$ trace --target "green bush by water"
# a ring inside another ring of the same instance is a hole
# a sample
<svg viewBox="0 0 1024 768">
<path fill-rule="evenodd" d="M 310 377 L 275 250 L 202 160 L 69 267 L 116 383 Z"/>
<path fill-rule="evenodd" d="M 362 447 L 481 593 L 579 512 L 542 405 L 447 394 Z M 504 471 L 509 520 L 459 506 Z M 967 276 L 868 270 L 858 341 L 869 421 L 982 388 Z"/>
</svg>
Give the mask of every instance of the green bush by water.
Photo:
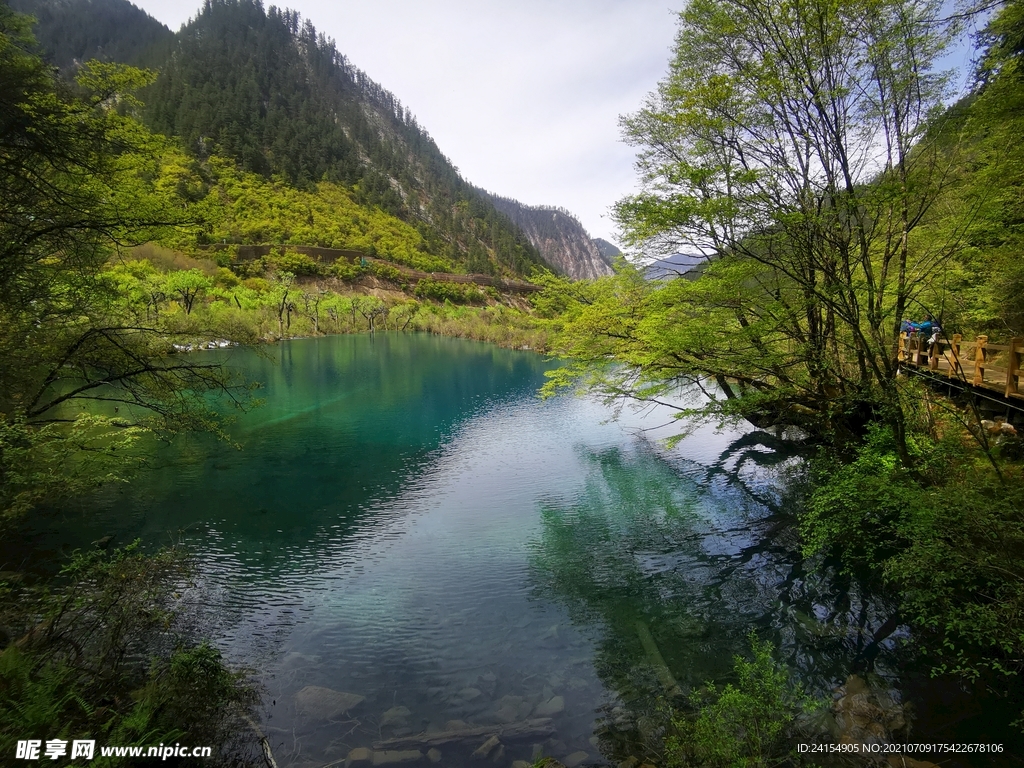
<svg viewBox="0 0 1024 768">
<path fill-rule="evenodd" d="M 735 681 L 721 687 L 709 682 L 689 696 L 689 710 L 676 710 L 671 713 L 669 731 L 665 741 L 665 757 L 668 768 L 758 768 L 779 765 L 794 757 L 791 744 L 796 718 L 811 706 L 811 701 L 790 681 L 787 671 L 774 661 L 772 643 L 760 641 L 752 631 L 749 637 L 753 658 L 749 660 L 737 655 L 734 664 Z"/>
<path fill-rule="evenodd" d="M 123 549 L 76 554 L 62 570 L 57 585 L 41 590 L 3 584 L 1 623 L 21 636 L 0 651 L 0 755 L 13 756 L 19 739 L 93 739 L 98 744 L 94 766 L 120 766 L 126 760 L 99 756 L 99 746 L 147 746 L 178 743 L 228 748 L 203 764 L 226 765 L 233 759 L 232 746 L 243 750 L 245 719 L 260 700 L 257 690 L 241 673 L 231 670 L 211 644 L 191 642 L 178 610 L 181 589 L 186 588 L 190 565 L 180 552 L 172 549 L 146 555 L 134 544 Z"/>
<path fill-rule="evenodd" d="M 923 651 L 935 674 L 954 674 L 969 682 L 985 685 L 1002 697 L 1008 684 L 1024 670 L 1024 471 L 1018 462 L 992 462 L 993 447 L 970 436 L 960 423 L 938 424 L 934 436 L 918 432 L 912 442 L 916 462 L 910 468 L 899 463 L 891 433 L 885 427 L 873 427 L 851 462 L 842 465 L 823 457 L 816 462 L 816 483 L 801 524 L 806 554 L 834 556 L 850 574 L 876 587 L 894 591 L 900 600 L 900 620 L 914 630 L 913 642 Z"/>
</svg>

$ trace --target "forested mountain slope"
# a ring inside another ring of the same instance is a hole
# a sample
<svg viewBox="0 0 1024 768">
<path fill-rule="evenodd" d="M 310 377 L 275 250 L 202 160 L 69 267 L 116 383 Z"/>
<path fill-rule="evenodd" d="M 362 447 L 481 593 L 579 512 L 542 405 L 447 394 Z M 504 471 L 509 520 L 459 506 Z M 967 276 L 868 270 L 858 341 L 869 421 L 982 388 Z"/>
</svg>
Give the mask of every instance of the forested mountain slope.
<svg viewBox="0 0 1024 768">
<path fill-rule="evenodd" d="M 8 0 L 13 10 L 36 18 L 35 35 L 40 48 L 46 52 L 48 60 L 64 71 L 90 59 L 136 64 L 148 62 L 148 54 L 162 43 L 168 43 L 173 37 L 171 30 L 126 0 Z"/>
<path fill-rule="evenodd" d="M 178 137 L 200 160 L 213 152 L 236 159 L 244 169 L 264 175 L 278 174 L 297 187 L 327 179 L 354 188 L 362 204 L 376 206 L 415 225 L 421 231 L 429 251 L 474 271 L 527 273 L 541 263 L 540 257 L 513 225 L 473 191 L 399 100 L 352 65 L 336 49 L 334 43 L 294 13 L 244 0 L 218 0 L 206 3 L 196 18 L 181 30 L 154 86 L 145 94 L 147 122 L 158 131 Z"/>
<path fill-rule="evenodd" d="M 261 5 L 253 0 L 208 0 L 187 25 L 174 35 L 125 0 L 15 0 L 39 20 L 35 32 L 49 58 L 65 68 L 89 56 L 152 67 L 160 73 L 155 83 L 143 93 L 143 120 L 155 131 L 174 137 L 199 162 L 189 186 L 193 196 L 206 194 L 211 186 L 202 166 L 212 157 L 230 158 L 245 171 L 282 178 L 290 186 L 307 190 L 324 180 L 348 188 L 359 204 L 392 214 L 419 230 L 426 255 L 470 272 L 527 274 L 546 263 L 536 244 L 555 240 L 530 238 L 490 198 L 466 182 L 401 101 L 349 62 L 328 38 L 295 12 Z M 554 268 L 573 276 L 596 276 L 610 271 L 581 228 L 570 240 L 551 250 Z"/>
<path fill-rule="evenodd" d="M 614 257 L 607 256 L 598 242 L 590 237 L 579 221 L 570 213 L 562 209 L 542 206 L 528 206 L 513 200 L 496 195 L 485 193 L 494 206 L 523 231 L 545 260 L 560 272 L 574 279 L 595 278 L 612 274 L 611 264 Z M 600 241 L 616 251 L 613 246 L 605 241 Z"/>
</svg>

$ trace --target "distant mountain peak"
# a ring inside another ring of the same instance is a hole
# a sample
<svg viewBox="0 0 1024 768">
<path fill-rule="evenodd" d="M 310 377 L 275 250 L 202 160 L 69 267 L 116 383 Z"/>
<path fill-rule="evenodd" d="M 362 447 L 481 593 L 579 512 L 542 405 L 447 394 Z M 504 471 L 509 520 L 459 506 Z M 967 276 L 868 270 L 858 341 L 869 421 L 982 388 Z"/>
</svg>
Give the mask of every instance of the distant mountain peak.
<svg viewBox="0 0 1024 768">
<path fill-rule="evenodd" d="M 591 279 L 612 274 L 611 264 L 619 251 L 614 245 L 605 241 L 592 239 L 575 215 L 562 207 L 526 205 L 515 200 L 479 190 L 525 234 L 544 260 L 562 274 L 574 279 Z"/>
<path fill-rule="evenodd" d="M 622 253 L 620 249 L 612 243 L 601 238 L 594 238 L 593 241 L 599 252 L 604 259 L 612 264 L 616 258 L 620 257 Z"/>
<path fill-rule="evenodd" d="M 707 260 L 705 256 L 698 254 L 675 253 L 668 256 L 651 261 L 644 269 L 644 276 L 650 280 L 670 280 L 680 277 L 694 276 Z"/>
</svg>

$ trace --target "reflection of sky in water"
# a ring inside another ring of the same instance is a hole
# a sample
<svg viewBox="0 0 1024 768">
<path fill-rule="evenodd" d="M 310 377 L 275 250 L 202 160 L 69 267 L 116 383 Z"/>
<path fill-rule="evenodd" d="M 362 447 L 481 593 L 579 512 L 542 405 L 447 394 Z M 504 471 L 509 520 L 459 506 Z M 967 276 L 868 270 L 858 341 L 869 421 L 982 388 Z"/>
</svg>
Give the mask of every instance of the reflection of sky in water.
<svg viewBox="0 0 1024 768">
<path fill-rule="evenodd" d="M 283 764 L 342 758 L 348 749 L 409 731 L 444 728 L 447 721 L 489 722 L 512 710 L 519 720 L 546 703 L 557 710 L 546 753 L 598 752 L 591 740 L 600 706 L 641 706 L 658 687 L 641 635 L 648 631 L 674 674 L 684 686 L 726 673 L 752 625 L 781 642 L 789 663 L 820 689 L 836 684 L 837 660 L 848 656 L 849 606 L 836 605 L 828 584 L 809 584 L 792 553 L 792 542 L 772 540 L 771 511 L 757 499 L 779 500 L 778 476 L 792 461 L 764 471 L 750 457 L 769 456 L 755 431 L 698 428 L 670 453 L 656 443 L 675 430 L 668 409 L 623 410 L 619 422 L 609 422 L 610 410 L 591 401 L 563 397 L 541 403 L 534 395 L 546 366 L 541 357 L 430 337 L 381 335 L 297 341 L 281 346 L 280 362 L 247 357 L 255 377 L 267 381 L 265 408 L 242 418 L 234 430 L 245 451 L 199 441 L 174 449 L 189 462 L 173 462 L 107 501 L 80 535 L 86 541 L 114 528 L 122 541 L 137 535 L 164 541 L 176 530 L 197 555 L 207 624 L 231 656 L 260 671 L 271 701 L 267 726 Z M 299 715 L 293 694 L 310 684 L 366 696 L 345 726 Z M 381 714 L 398 705 L 410 713 L 381 726 Z M 510 747 L 507 760 L 532 758 L 531 746 Z"/>
</svg>

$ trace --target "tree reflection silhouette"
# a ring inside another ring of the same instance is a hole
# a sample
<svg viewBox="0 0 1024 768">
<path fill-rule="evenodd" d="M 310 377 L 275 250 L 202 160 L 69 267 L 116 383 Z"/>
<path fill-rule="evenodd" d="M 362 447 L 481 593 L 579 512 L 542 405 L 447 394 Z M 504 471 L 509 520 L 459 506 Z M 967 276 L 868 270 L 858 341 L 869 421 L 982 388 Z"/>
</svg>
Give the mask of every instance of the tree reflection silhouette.
<svg viewBox="0 0 1024 768">
<path fill-rule="evenodd" d="M 642 442 L 635 451 L 612 449 L 584 456 L 589 470 L 584 490 L 570 499 L 550 499 L 541 507 L 542 532 L 531 548 L 533 595 L 565 606 L 573 622 L 597 631 L 595 666 L 607 688 L 640 719 L 671 697 L 671 679 L 685 691 L 710 680 L 725 681 L 731 674 L 733 655 L 747 653 L 746 635 L 752 627 L 779 647 L 780 658 L 811 690 L 826 691 L 844 679 L 859 646 L 892 612 L 844 580 L 831 577 L 829 568 L 805 569 L 784 493 L 774 500 L 743 485 L 793 457 L 772 435 L 757 433 L 739 436 L 710 468 L 690 463 L 671 465 Z M 672 678 L 659 669 L 662 659 Z"/>
</svg>

